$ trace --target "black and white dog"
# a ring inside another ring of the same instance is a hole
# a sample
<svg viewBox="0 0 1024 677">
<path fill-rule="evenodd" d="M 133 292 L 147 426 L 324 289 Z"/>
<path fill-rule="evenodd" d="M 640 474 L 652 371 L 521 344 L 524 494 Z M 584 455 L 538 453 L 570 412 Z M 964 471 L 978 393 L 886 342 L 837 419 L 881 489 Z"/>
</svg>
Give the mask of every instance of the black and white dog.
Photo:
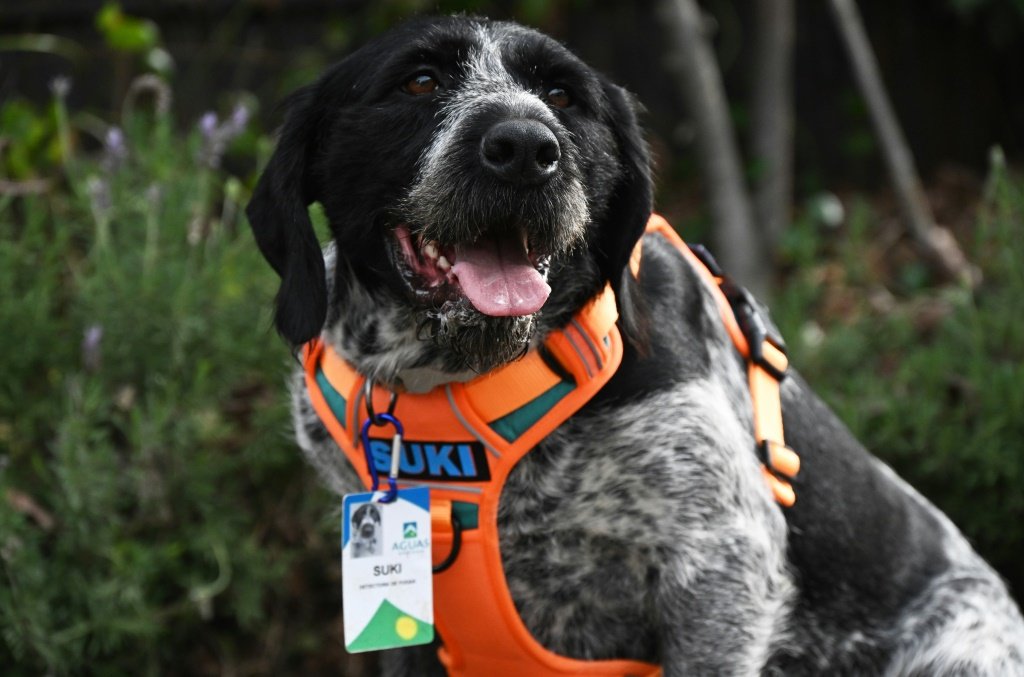
<svg viewBox="0 0 1024 677">
<path fill-rule="evenodd" d="M 293 346 L 320 335 L 363 373 L 383 384 L 418 392 L 475 375 L 515 359 L 612 282 L 628 344 L 622 366 L 601 393 L 521 461 L 506 484 L 500 510 L 501 550 L 510 590 L 526 626 L 546 648 L 574 658 L 638 658 L 661 664 L 666 675 L 842 674 L 929 675 L 1024 675 L 1024 622 L 1004 586 L 946 517 L 865 450 L 795 373 L 786 378 L 782 391 L 786 439 L 803 457 L 795 507 L 784 509 L 774 502 L 762 479 L 752 437 L 751 406 L 743 366 L 722 326 L 709 289 L 671 245 L 648 236 L 637 281 L 625 269 L 653 205 L 649 161 L 631 96 L 590 69 L 558 43 L 515 24 L 459 16 L 405 24 L 359 50 L 291 97 L 278 144 L 247 210 L 260 249 L 283 280 L 276 301 L 276 327 Z M 360 489 L 356 476 L 314 413 L 299 376 L 293 391 L 297 442 L 331 487 L 340 493 Z M 307 205 L 320 201 L 335 238 L 324 256 L 311 227 Z M 430 651 L 396 656 L 394 661 L 432 660 Z M 427 666 L 405 666 L 410 674 L 425 674 Z"/>
<path fill-rule="evenodd" d="M 352 558 L 361 558 L 381 555 L 383 551 L 383 536 L 381 532 L 382 522 L 379 508 L 374 503 L 365 503 L 355 510 L 350 518 L 351 528 Z"/>
</svg>

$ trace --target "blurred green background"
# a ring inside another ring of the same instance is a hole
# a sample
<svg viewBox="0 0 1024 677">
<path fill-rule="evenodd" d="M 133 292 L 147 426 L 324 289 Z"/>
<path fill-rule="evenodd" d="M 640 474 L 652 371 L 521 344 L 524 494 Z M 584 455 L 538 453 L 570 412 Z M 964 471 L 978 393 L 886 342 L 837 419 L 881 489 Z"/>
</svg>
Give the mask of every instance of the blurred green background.
<svg viewBox="0 0 1024 677">
<path fill-rule="evenodd" d="M 707 236 L 708 220 L 692 150 L 694 131 L 663 63 L 669 47 L 650 4 L 580 0 L 324 2 L 103 2 L 54 0 L 0 5 L 0 673 L 7 674 L 374 674 L 373 657 L 346 657 L 341 644 L 336 504 L 301 461 L 289 432 L 285 380 L 293 359 L 271 329 L 270 308 L 278 280 L 256 251 L 242 212 L 259 168 L 272 150 L 277 101 L 347 51 L 417 11 L 470 11 L 521 20 L 557 36 L 644 101 L 659 173 L 659 207 L 690 241 Z M 794 362 L 864 442 L 947 512 L 1022 597 L 1024 580 L 1024 179 L 1016 168 L 1024 149 L 1024 5 L 1015 0 L 930 0 L 904 4 L 877 0 L 860 4 L 898 113 L 922 169 L 932 209 L 984 275 L 977 289 L 935 280 L 902 235 L 864 110 L 827 15 L 818 3 L 799 3 L 796 24 L 796 190 L 792 221 L 777 252 L 773 313 L 792 347 Z M 714 23 L 715 43 L 741 142 L 749 130 L 751 2 L 719 0 L 702 3 Z"/>
</svg>

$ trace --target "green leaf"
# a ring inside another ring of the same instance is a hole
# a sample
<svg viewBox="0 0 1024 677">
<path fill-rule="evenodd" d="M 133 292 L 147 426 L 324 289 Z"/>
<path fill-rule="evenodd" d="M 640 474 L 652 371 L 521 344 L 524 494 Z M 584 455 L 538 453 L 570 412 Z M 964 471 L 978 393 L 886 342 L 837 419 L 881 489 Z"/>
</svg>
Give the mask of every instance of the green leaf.
<svg viewBox="0 0 1024 677">
<path fill-rule="evenodd" d="M 97 14 L 95 23 L 103 36 L 107 45 L 116 50 L 131 53 L 144 53 L 156 47 L 159 39 L 159 30 L 153 22 L 125 15 L 118 3 L 106 3 Z"/>
</svg>

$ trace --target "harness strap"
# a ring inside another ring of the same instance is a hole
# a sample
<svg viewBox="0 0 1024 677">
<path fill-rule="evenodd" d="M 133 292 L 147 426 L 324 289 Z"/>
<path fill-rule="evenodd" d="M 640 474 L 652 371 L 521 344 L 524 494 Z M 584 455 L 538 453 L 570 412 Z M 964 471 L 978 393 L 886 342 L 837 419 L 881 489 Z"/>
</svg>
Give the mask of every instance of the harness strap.
<svg viewBox="0 0 1024 677">
<path fill-rule="evenodd" d="M 790 481 L 796 477 L 800 468 L 799 455 L 785 444 L 784 438 L 780 389 L 789 364 L 782 338 L 770 329 L 758 309 L 757 303 L 748 291 L 732 282 L 724 273 L 707 250 L 699 246 L 689 247 L 661 215 L 653 214 L 648 222 L 647 233 L 656 232 L 672 243 L 707 283 L 715 299 L 723 323 L 737 350 L 747 362 L 749 387 L 751 395 L 754 433 L 758 455 L 763 465 L 764 477 L 777 502 L 788 508 L 795 503 L 796 497 Z M 642 239 L 634 250 L 630 264 L 635 277 L 639 272 L 642 247 Z"/>
</svg>

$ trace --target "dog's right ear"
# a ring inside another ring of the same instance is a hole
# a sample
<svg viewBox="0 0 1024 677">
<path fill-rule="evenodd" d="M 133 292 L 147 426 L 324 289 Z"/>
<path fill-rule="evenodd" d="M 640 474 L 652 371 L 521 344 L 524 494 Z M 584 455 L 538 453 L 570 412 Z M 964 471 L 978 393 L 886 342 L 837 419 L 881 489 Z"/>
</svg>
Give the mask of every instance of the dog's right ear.
<svg viewBox="0 0 1024 677">
<path fill-rule="evenodd" d="M 261 252 L 282 279 L 275 303 L 275 324 L 279 333 L 293 345 L 301 344 L 319 335 L 325 321 L 327 306 L 327 292 L 324 261 L 308 212 L 308 206 L 315 199 L 313 147 L 321 125 L 317 111 L 318 82 L 299 90 L 286 101 L 287 111 L 276 148 L 260 178 L 245 211 Z"/>
</svg>

